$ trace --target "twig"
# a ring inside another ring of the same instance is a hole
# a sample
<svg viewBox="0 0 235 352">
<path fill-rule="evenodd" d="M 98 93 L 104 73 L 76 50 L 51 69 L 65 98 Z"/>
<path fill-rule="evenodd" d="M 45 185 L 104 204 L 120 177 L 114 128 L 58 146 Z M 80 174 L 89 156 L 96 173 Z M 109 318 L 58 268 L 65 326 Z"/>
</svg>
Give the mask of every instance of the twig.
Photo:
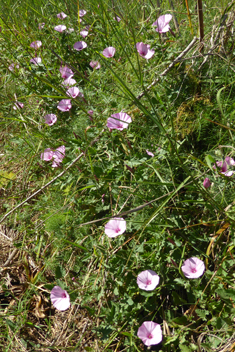
<svg viewBox="0 0 235 352">
<path fill-rule="evenodd" d="M 195 36 L 192 41 L 190 43 L 180 54 L 176 59 L 172 61 L 170 65 L 160 74 L 158 78 L 151 83 L 146 89 L 146 90 L 141 93 L 136 99 L 141 99 L 144 95 L 146 91 L 147 91 L 155 85 L 156 85 L 158 81 L 159 81 L 161 77 L 165 76 L 176 63 L 190 50 L 198 40 L 197 36 L 196 38 Z"/>
<path fill-rule="evenodd" d="M 34 193 L 7 213 L 3 217 L 0 221 L 1 224 L 11 213 L 12 213 L 23 205 L 28 201 L 33 198 L 42 191 L 46 188 L 63 175 L 64 175 L 66 171 L 72 167 L 81 157 L 85 155 L 87 149 L 94 144 L 95 144 L 100 137 L 104 131 L 104 129 L 103 129 L 98 137 L 95 138 L 89 145 L 86 149 L 85 152 L 83 152 L 70 163 L 62 172 Z"/>
</svg>

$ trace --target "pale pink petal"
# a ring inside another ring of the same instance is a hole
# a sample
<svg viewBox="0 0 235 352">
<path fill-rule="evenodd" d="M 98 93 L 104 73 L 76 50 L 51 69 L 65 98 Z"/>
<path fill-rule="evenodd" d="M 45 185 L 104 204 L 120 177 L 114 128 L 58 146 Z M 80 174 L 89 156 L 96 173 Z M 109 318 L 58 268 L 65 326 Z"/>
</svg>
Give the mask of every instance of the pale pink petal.
<svg viewBox="0 0 235 352">
<path fill-rule="evenodd" d="M 159 283 L 160 279 L 160 277 L 154 271 L 150 270 L 144 270 L 146 271 L 142 271 L 137 277 L 137 283 L 140 289 L 147 290 L 145 291 L 150 291 L 154 290 Z"/>
<path fill-rule="evenodd" d="M 64 112 L 68 111 L 72 108 L 71 101 L 70 99 L 64 99 L 62 100 L 61 100 L 57 106 L 58 109 Z"/>
<path fill-rule="evenodd" d="M 10 71 L 14 71 L 14 67 L 15 68 L 19 69 L 19 65 L 17 64 L 12 63 L 8 68 Z"/>
<path fill-rule="evenodd" d="M 37 58 L 30 59 L 30 61 L 31 63 L 36 65 L 41 63 L 41 61 L 42 61 L 40 57 L 35 57 Z"/>
<path fill-rule="evenodd" d="M 75 98 L 79 95 L 79 91 L 80 92 L 78 87 L 71 87 L 73 88 L 69 88 L 66 92 L 67 95 L 73 98 Z"/>
<path fill-rule="evenodd" d="M 150 49 L 150 45 L 146 44 L 142 43 L 144 42 L 138 42 L 140 43 L 136 43 L 136 47 L 139 54 L 146 59 L 149 59 L 154 55 L 155 51 Z"/>
<path fill-rule="evenodd" d="M 159 17 L 156 22 L 153 23 L 153 26 L 157 26 L 156 31 L 160 33 L 164 33 L 168 31 L 169 31 L 170 27 L 169 24 L 170 20 L 171 22 L 172 16 L 171 14 L 167 14 Z"/>
<path fill-rule="evenodd" d="M 41 47 L 42 43 L 41 41 L 35 41 L 31 43 L 30 46 L 31 47 L 35 49 L 37 49 Z"/>
<path fill-rule="evenodd" d="M 112 238 L 122 234 L 126 231 L 126 221 L 122 218 L 112 218 L 105 226 L 105 233 L 108 237 Z"/>
<path fill-rule="evenodd" d="M 59 26 L 55 26 L 54 29 L 55 30 L 59 32 L 62 32 L 66 30 L 66 26 L 64 25 L 57 25 Z"/>
<path fill-rule="evenodd" d="M 50 126 L 52 126 L 55 122 L 56 124 L 57 118 L 58 117 L 54 114 L 48 114 L 44 116 L 45 122 L 47 124 Z"/>
<path fill-rule="evenodd" d="M 68 67 L 66 66 L 61 66 L 60 68 L 60 72 L 63 79 L 66 79 L 73 76 L 74 74 L 72 70 Z"/>
<path fill-rule="evenodd" d="M 93 115 L 93 110 L 89 110 L 88 113 L 89 115 Z"/>
<path fill-rule="evenodd" d="M 118 22 L 122 21 L 121 20 L 121 18 L 117 16 L 112 18 Z"/>
<path fill-rule="evenodd" d="M 50 148 L 46 148 L 48 149 L 45 149 L 43 153 L 41 155 L 41 160 L 48 161 L 52 159 L 53 157 L 54 152 Z"/>
<path fill-rule="evenodd" d="M 73 79 L 72 76 L 69 76 L 67 79 L 62 82 L 62 85 L 67 88 L 68 88 L 74 85 L 75 83 L 76 85 L 76 80 Z"/>
<path fill-rule="evenodd" d="M 103 54 L 106 58 L 110 58 L 114 56 L 116 51 L 117 50 L 113 47 L 108 47 L 103 50 Z"/>
<path fill-rule="evenodd" d="M 67 31 L 67 33 L 71 33 L 75 31 L 74 30 L 73 28 L 68 28 Z"/>
<path fill-rule="evenodd" d="M 146 151 L 146 152 L 149 156 L 154 157 L 154 155 L 151 151 L 147 150 Z"/>
<path fill-rule="evenodd" d="M 151 321 L 145 321 L 139 328 L 137 334 L 137 335 L 147 347 L 148 346 L 159 344 L 162 340 L 162 330 L 160 325 Z"/>
<path fill-rule="evenodd" d="M 99 69 L 101 66 L 99 62 L 97 61 L 92 61 L 91 60 L 90 65 L 93 69 Z"/>
<path fill-rule="evenodd" d="M 131 117 L 128 114 L 124 113 L 120 112 L 122 113 L 119 113 L 111 115 L 113 117 L 108 118 L 107 121 L 107 127 L 112 130 L 113 129 L 117 129 L 121 131 L 126 128 L 128 127 L 129 123 L 133 122 L 132 121 Z"/>
<path fill-rule="evenodd" d="M 88 31 L 84 30 L 83 29 L 80 33 L 80 35 L 84 38 L 88 35 Z"/>
<path fill-rule="evenodd" d="M 79 41 L 74 44 L 74 49 L 80 51 L 87 47 L 87 44 L 83 41 Z"/>
<path fill-rule="evenodd" d="M 205 265 L 203 261 L 196 257 L 192 257 L 186 260 L 185 260 L 181 268 L 182 271 L 184 275 L 188 278 L 197 278 L 203 275 L 203 274 L 205 270 Z"/>
<path fill-rule="evenodd" d="M 79 16 L 82 17 L 87 13 L 85 10 L 79 10 Z"/>
<path fill-rule="evenodd" d="M 57 14 L 57 16 L 59 19 L 63 19 L 67 17 L 67 16 L 64 12 L 60 12 L 62 13 Z"/>
<path fill-rule="evenodd" d="M 69 308 L 70 306 L 70 297 L 68 293 L 60 287 L 59 286 L 55 286 L 52 290 L 50 296 L 53 306 L 57 309 L 61 311 L 63 311 Z"/>
</svg>

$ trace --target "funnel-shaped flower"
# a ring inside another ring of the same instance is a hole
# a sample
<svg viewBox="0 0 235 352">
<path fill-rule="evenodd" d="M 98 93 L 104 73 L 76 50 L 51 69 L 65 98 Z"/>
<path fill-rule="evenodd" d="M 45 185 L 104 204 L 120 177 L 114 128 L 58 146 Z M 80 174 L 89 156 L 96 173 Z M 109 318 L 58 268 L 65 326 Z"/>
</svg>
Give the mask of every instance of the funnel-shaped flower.
<svg viewBox="0 0 235 352">
<path fill-rule="evenodd" d="M 64 25 L 57 25 L 59 26 L 55 26 L 54 29 L 55 30 L 59 32 L 62 32 L 66 30 L 66 26 Z"/>
<path fill-rule="evenodd" d="M 85 10 L 79 10 L 79 16 L 82 17 L 87 13 Z"/>
<path fill-rule="evenodd" d="M 88 35 L 88 31 L 86 30 L 82 30 L 80 33 L 80 35 L 84 38 Z"/>
<path fill-rule="evenodd" d="M 68 293 L 60 287 L 59 286 L 55 286 L 52 290 L 50 296 L 53 306 L 57 309 L 61 311 L 63 311 L 69 308 L 70 306 L 70 297 Z"/>
<path fill-rule="evenodd" d="M 112 18 L 118 22 L 122 21 L 121 20 L 121 18 L 120 17 L 116 15 L 116 16 Z"/>
<path fill-rule="evenodd" d="M 48 114 L 44 116 L 45 122 L 47 124 L 50 126 L 52 126 L 55 122 L 56 124 L 57 118 L 58 117 L 54 114 Z"/>
<path fill-rule="evenodd" d="M 74 44 L 74 49 L 80 51 L 87 47 L 87 44 L 83 41 L 79 41 Z"/>
<path fill-rule="evenodd" d="M 110 58 L 114 56 L 116 51 L 117 50 L 113 47 L 108 47 L 103 50 L 103 54 L 106 58 Z"/>
<path fill-rule="evenodd" d="M 31 47 L 35 49 L 37 49 L 41 47 L 42 43 L 41 41 L 35 41 L 31 43 L 30 46 Z"/>
<path fill-rule="evenodd" d="M 105 233 L 108 237 L 112 238 L 122 234 L 126 231 L 126 221 L 122 218 L 112 218 L 105 226 Z"/>
<path fill-rule="evenodd" d="M 149 59 L 154 55 L 155 51 L 150 49 L 150 45 L 146 44 L 142 43 L 144 42 L 138 42 L 140 43 L 136 43 L 136 47 L 139 54 L 146 59 Z"/>
<path fill-rule="evenodd" d="M 191 279 L 193 278 L 197 278 L 203 275 L 203 274 L 205 270 L 205 266 L 203 261 L 196 257 L 192 257 L 186 260 L 185 260 L 181 268 L 182 271 L 185 276 L 186 277 Z"/>
<path fill-rule="evenodd" d="M 70 99 L 64 99 L 62 100 L 61 100 L 57 106 L 58 109 L 64 112 L 68 111 L 72 108 L 71 101 Z"/>
<path fill-rule="evenodd" d="M 67 95 L 73 98 L 75 98 L 79 95 L 79 91 L 80 92 L 78 87 L 71 87 L 73 88 L 69 88 L 66 92 Z"/>
<path fill-rule="evenodd" d="M 40 64 L 42 60 L 41 59 L 40 57 L 36 57 L 32 59 L 30 59 L 30 61 L 31 63 L 36 65 Z"/>
<path fill-rule="evenodd" d="M 144 270 L 146 271 L 142 271 L 137 277 L 137 283 L 140 289 L 142 289 L 146 291 L 150 291 L 154 290 L 159 283 L 160 279 L 160 278 L 156 273 L 155 271 L 151 270 Z"/>
<path fill-rule="evenodd" d="M 213 167 L 215 170 L 217 165 L 218 168 L 220 168 L 219 172 L 228 177 L 231 177 L 234 173 L 234 171 L 228 171 L 228 166 L 233 166 L 235 165 L 235 161 L 230 157 L 226 157 L 224 162 L 222 161 L 217 161 L 215 166 L 214 164 Z"/>
<path fill-rule="evenodd" d="M 67 88 L 68 88 L 74 85 L 75 83 L 76 85 L 76 80 L 73 79 L 72 76 L 69 76 L 67 79 L 62 82 L 62 85 Z"/>
<path fill-rule="evenodd" d="M 68 67 L 66 66 L 61 66 L 60 68 L 60 72 L 63 79 L 66 79 L 73 76 L 74 74 L 72 70 Z"/>
<path fill-rule="evenodd" d="M 99 62 L 97 61 L 92 61 L 91 60 L 90 65 L 93 69 L 99 69 L 101 66 Z"/>
<path fill-rule="evenodd" d="M 126 128 L 128 127 L 129 123 L 133 122 L 132 121 L 131 117 L 128 114 L 121 112 L 119 113 L 118 113 L 111 115 L 113 117 L 108 118 L 107 123 L 107 127 L 112 130 L 113 129 L 117 129 L 121 131 Z"/>
<path fill-rule="evenodd" d="M 50 148 L 46 148 L 42 154 L 41 155 L 41 160 L 46 161 L 50 161 L 53 157 L 54 152 Z"/>
<path fill-rule="evenodd" d="M 159 344 L 162 340 L 162 330 L 160 325 L 151 321 L 145 321 L 139 328 L 137 334 L 137 335 L 147 347 L 148 346 Z"/>
<path fill-rule="evenodd" d="M 67 16 L 64 12 L 60 12 L 62 13 L 57 14 L 57 16 L 59 19 L 63 19 L 67 17 Z"/>
<path fill-rule="evenodd" d="M 169 31 L 170 29 L 169 22 L 171 21 L 172 17 L 172 15 L 170 14 L 166 14 L 161 16 L 153 23 L 153 26 L 157 26 L 156 31 L 160 33 L 164 33 Z"/>
<path fill-rule="evenodd" d="M 63 145 L 59 147 L 54 151 L 53 156 L 53 160 L 54 158 L 52 165 L 52 167 L 58 167 L 59 165 L 62 161 L 65 156 L 65 146 Z"/>
</svg>

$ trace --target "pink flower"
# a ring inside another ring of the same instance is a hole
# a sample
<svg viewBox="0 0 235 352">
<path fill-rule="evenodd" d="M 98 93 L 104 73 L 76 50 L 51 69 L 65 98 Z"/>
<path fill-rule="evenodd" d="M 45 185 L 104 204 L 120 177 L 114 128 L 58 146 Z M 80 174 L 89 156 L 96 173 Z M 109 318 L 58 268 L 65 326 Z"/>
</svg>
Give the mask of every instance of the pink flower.
<svg viewBox="0 0 235 352">
<path fill-rule="evenodd" d="M 67 33 L 71 33 L 75 31 L 74 30 L 73 28 L 68 28 Z"/>
<path fill-rule="evenodd" d="M 148 346 L 159 344 L 162 340 L 162 330 L 160 325 L 151 321 L 145 321 L 139 328 L 137 334 L 137 335 L 147 347 Z"/>
<path fill-rule="evenodd" d="M 53 306 L 57 309 L 61 311 L 63 311 L 69 308 L 70 306 L 70 297 L 68 293 L 60 287 L 59 286 L 55 286 L 52 290 L 50 296 Z"/>
<path fill-rule="evenodd" d="M 73 98 L 75 98 L 79 95 L 79 91 L 80 92 L 78 87 L 71 87 L 73 88 L 69 88 L 66 92 L 67 95 Z"/>
<path fill-rule="evenodd" d="M 47 124 L 50 126 L 52 126 L 55 122 L 56 124 L 57 118 L 58 117 L 54 114 L 48 114 L 44 116 L 45 122 Z"/>
<path fill-rule="evenodd" d="M 72 76 L 69 76 L 67 79 L 62 82 L 62 85 L 67 88 L 68 88 L 74 85 L 75 83 L 76 85 L 76 80 L 73 79 Z"/>
<path fill-rule="evenodd" d="M 79 10 L 79 16 L 82 17 L 87 13 L 85 10 Z"/>
<path fill-rule="evenodd" d="M 17 101 L 17 103 L 16 101 L 13 107 L 14 110 L 22 109 L 24 106 L 24 104 L 20 102 Z"/>
<path fill-rule="evenodd" d="M 64 112 L 68 111 L 72 108 L 71 101 L 70 99 L 64 99 L 62 100 L 61 100 L 57 106 L 58 109 Z"/>
<path fill-rule="evenodd" d="M 35 41 L 31 43 L 30 46 L 31 47 L 35 49 L 37 49 L 41 47 L 42 43 L 41 41 Z"/>
<path fill-rule="evenodd" d="M 72 70 L 68 67 L 66 66 L 61 66 L 60 68 L 60 72 L 63 79 L 66 79 L 73 76 L 74 74 Z"/>
<path fill-rule="evenodd" d="M 115 129 L 117 129 L 121 131 L 126 128 L 128 127 L 129 123 L 133 122 L 132 121 L 131 117 L 128 114 L 121 112 L 119 113 L 118 113 L 111 115 L 113 117 L 108 118 L 107 121 L 107 126 L 110 130 Z"/>
<path fill-rule="evenodd" d="M 45 149 L 43 153 L 41 155 L 41 160 L 45 161 L 49 161 L 53 159 L 52 167 L 58 167 L 59 165 L 62 161 L 65 155 L 65 147 L 64 145 L 59 147 L 54 151 L 53 150 L 49 148 Z"/>
<path fill-rule="evenodd" d="M 80 33 L 80 35 L 84 38 L 88 35 L 88 31 L 84 30 L 83 29 Z"/>
<path fill-rule="evenodd" d="M 40 25 L 39 23 L 39 28 L 40 30 L 43 29 L 44 25 L 45 27 L 45 23 L 41 23 Z"/>
<path fill-rule="evenodd" d="M 117 50 L 113 47 L 108 47 L 103 50 L 103 54 L 106 58 L 110 58 L 114 56 L 116 51 Z"/>
<path fill-rule="evenodd" d="M 64 25 L 57 25 L 59 26 L 55 26 L 54 29 L 55 30 L 59 32 L 62 32 L 66 30 L 66 26 Z"/>
<path fill-rule="evenodd" d="M 30 59 L 30 61 L 31 63 L 36 65 L 41 63 L 41 61 L 42 61 L 40 57 L 35 57 L 37 58 Z"/>
<path fill-rule="evenodd" d="M 112 238 L 122 234 L 126 231 L 126 221 L 122 218 L 112 218 L 105 226 L 105 233 L 108 237 Z"/>
<path fill-rule="evenodd" d="M 57 14 L 57 16 L 59 19 L 63 19 L 67 17 L 67 16 L 64 12 L 60 12 L 62 13 Z"/>
<path fill-rule="evenodd" d="M 79 41 L 74 44 L 74 49 L 78 50 L 78 51 L 82 50 L 87 47 L 87 44 L 83 41 Z"/>
<path fill-rule="evenodd" d="M 41 160 L 46 161 L 50 161 L 53 157 L 54 152 L 50 148 L 46 148 L 42 154 L 41 155 Z"/>
<path fill-rule="evenodd" d="M 52 167 L 58 167 L 59 165 L 62 161 L 65 156 L 65 147 L 64 145 L 62 146 L 57 148 L 53 154 L 53 158 L 54 158 L 52 165 Z"/>
<path fill-rule="evenodd" d="M 211 186 L 211 182 L 210 182 L 209 178 L 205 178 L 203 182 L 203 185 L 206 189 L 210 187 Z"/>
<path fill-rule="evenodd" d="M 149 156 L 154 157 L 154 154 L 148 150 L 146 150 L 146 152 Z"/>
<path fill-rule="evenodd" d="M 140 43 L 136 43 L 136 47 L 139 54 L 146 59 L 149 59 L 154 55 L 155 51 L 150 49 L 150 45 L 146 44 L 142 43 L 144 42 L 138 42 Z"/>
<path fill-rule="evenodd" d="M 88 113 L 89 115 L 93 115 L 93 110 L 89 110 Z"/>
<path fill-rule="evenodd" d="M 14 71 L 14 67 L 15 68 L 19 69 L 19 65 L 17 64 L 12 63 L 8 68 L 10 71 Z"/>
<path fill-rule="evenodd" d="M 121 20 L 121 18 L 117 16 L 116 16 L 112 18 L 118 22 L 122 21 Z"/>
<path fill-rule="evenodd" d="M 92 61 L 91 60 L 90 65 L 93 69 L 99 69 L 101 66 L 99 62 L 97 61 Z"/>
<path fill-rule="evenodd" d="M 153 26 L 157 26 L 156 31 L 160 33 L 164 33 L 169 31 L 170 29 L 169 22 L 171 21 L 172 17 L 172 15 L 171 14 L 167 14 L 159 17 L 156 22 L 153 23 Z"/>
<path fill-rule="evenodd" d="M 159 283 L 160 279 L 160 277 L 154 271 L 150 270 L 144 270 L 146 271 L 142 271 L 137 277 L 137 283 L 140 289 L 142 289 L 146 291 L 150 291 L 154 290 Z"/>
<path fill-rule="evenodd" d="M 235 162 L 232 158 L 228 157 L 226 157 L 224 162 L 222 161 L 217 161 L 215 166 L 214 164 L 213 167 L 215 169 L 217 168 L 215 167 L 222 168 L 218 171 L 222 174 L 228 177 L 231 177 L 234 173 L 234 171 L 228 171 L 228 167 L 226 166 L 233 166 L 235 163 Z"/>
<path fill-rule="evenodd" d="M 196 257 L 192 257 L 186 260 L 185 260 L 181 268 L 182 271 L 185 276 L 186 277 L 191 279 L 193 278 L 197 278 L 203 275 L 205 268 L 204 262 Z"/>
</svg>

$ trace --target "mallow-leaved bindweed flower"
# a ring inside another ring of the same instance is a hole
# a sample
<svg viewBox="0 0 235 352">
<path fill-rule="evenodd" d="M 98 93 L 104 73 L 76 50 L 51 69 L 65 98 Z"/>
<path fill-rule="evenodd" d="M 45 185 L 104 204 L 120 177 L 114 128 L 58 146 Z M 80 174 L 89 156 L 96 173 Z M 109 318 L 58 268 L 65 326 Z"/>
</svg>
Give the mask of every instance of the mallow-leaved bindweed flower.
<svg viewBox="0 0 235 352">
<path fill-rule="evenodd" d="M 213 167 L 214 169 L 219 168 L 219 172 L 224 175 L 228 177 L 231 177 L 234 173 L 234 171 L 228 169 L 229 166 L 234 166 L 235 164 L 235 163 L 234 159 L 228 156 L 226 158 L 225 156 L 225 161 L 216 161 L 216 166 L 214 163 Z"/>
<path fill-rule="evenodd" d="M 52 303 L 54 307 L 60 311 L 63 311 L 69 308 L 70 306 L 70 297 L 66 290 L 64 290 L 59 286 L 55 286 L 51 291 L 50 298 Z"/>
<path fill-rule="evenodd" d="M 47 147 L 41 155 L 41 160 L 46 161 L 48 161 L 53 160 L 52 167 L 58 167 L 59 165 L 62 161 L 65 156 L 65 146 L 63 145 L 57 148 L 57 149 L 53 151 L 52 149 L 48 148 Z"/>
<path fill-rule="evenodd" d="M 186 260 L 185 260 L 181 268 L 182 271 L 185 277 L 191 279 L 198 278 L 203 275 L 203 274 L 205 270 L 205 265 L 203 261 L 196 257 L 192 257 Z"/>
<path fill-rule="evenodd" d="M 42 46 L 42 42 L 40 41 L 35 41 L 31 43 L 30 46 L 32 48 L 37 49 L 41 47 Z"/>
<path fill-rule="evenodd" d="M 107 126 L 110 130 L 115 129 L 117 129 L 121 131 L 126 128 L 128 127 L 129 123 L 133 122 L 132 121 L 131 117 L 127 114 L 122 112 L 111 115 L 112 116 L 107 119 Z"/>
<path fill-rule="evenodd" d="M 57 119 L 57 116 L 54 114 L 48 114 L 44 116 L 45 122 L 47 124 L 50 126 L 51 126 L 56 123 Z"/>
<path fill-rule="evenodd" d="M 137 335 L 142 341 L 146 346 L 150 346 L 158 344 L 162 341 L 162 330 L 160 325 L 154 322 L 150 321 L 145 321 L 139 328 L 137 334 Z"/>
<path fill-rule="evenodd" d="M 62 32 L 66 30 L 66 26 L 64 25 L 58 25 L 54 27 L 54 31 L 55 30 L 61 33 Z"/>
<path fill-rule="evenodd" d="M 148 60 L 149 59 L 154 55 L 155 51 L 150 49 L 150 45 L 146 44 L 145 44 L 142 42 L 138 42 L 137 44 L 136 42 L 136 47 L 138 52 L 140 55 L 141 56 Z"/>
<path fill-rule="evenodd" d="M 122 234 L 126 231 L 126 221 L 122 218 L 114 218 L 110 220 L 109 221 L 105 226 L 105 233 L 108 237 L 113 238 L 118 236 Z"/>
<path fill-rule="evenodd" d="M 83 41 L 79 41 L 74 44 L 74 48 L 75 50 L 80 51 L 86 48 L 87 46 L 87 44 Z"/>
<path fill-rule="evenodd" d="M 170 29 L 169 21 L 170 22 L 172 18 L 172 15 L 170 14 L 166 14 L 161 16 L 153 23 L 153 26 L 157 26 L 156 31 L 160 33 L 165 33 L 169 31 Z"/>
<path fill-rule="evenodd" d="M 158 285 L 160 280 L 160 278 L 155 271 L 151 270 L 144 270 L 146 271 L 142 271 L 137 277 L 137 283 L 139 288 L 144 290 L 147 291 L 151 291 L 155 289 Z"/>
<path fill-rule="evenodd" d="M 69 111 L 72 107 L 71 100 L 69 99 L 63 99 L 58 103 L 57 108 L 63 112 Z"/>
<path fill-rule="evenodd" d="M 114 56 L 116 51 L 117 50 L 113 47 L 108 47 L 103 50 L 103 54 L 106 58 L 110 58 Z"/>
</svg>

